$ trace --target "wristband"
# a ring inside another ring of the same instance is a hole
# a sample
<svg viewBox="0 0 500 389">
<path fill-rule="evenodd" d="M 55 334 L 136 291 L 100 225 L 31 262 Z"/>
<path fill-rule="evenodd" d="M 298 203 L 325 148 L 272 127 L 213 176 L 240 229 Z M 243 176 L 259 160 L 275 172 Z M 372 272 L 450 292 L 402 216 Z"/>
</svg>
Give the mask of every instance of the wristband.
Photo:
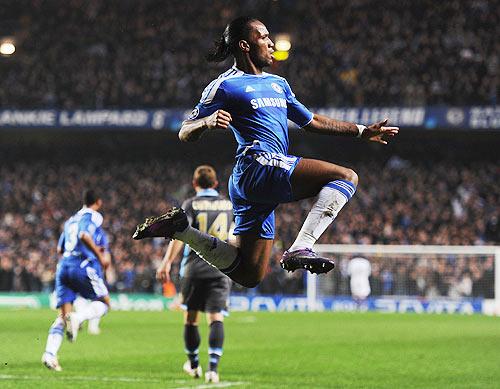
<svg viewBox="0 0 500 389">
<path fill-rule="evenodd" d="M 357 124 L 356 125 L 358 129 L 358 133 L 357 138 L 361 138 L 362 135 L 364 130 L 367 128 L 365 125 Z"/>
</svg>

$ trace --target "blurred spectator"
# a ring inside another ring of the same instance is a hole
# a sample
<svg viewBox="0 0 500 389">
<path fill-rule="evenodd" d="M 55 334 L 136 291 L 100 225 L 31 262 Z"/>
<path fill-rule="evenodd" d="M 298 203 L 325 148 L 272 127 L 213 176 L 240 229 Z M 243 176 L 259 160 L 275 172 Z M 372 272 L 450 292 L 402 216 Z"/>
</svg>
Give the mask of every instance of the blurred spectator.
<svg viewBox="0 0 500 389">
<path fill-rule="evenodd" d="M 13 286 L 14 274 L 12 260 L 8 256 L 4 256 L 0 261 L 0 291 L 13 291 Z"/>
<path fill-rule="evenodd" d="M 348 271 L 350 278 L 350 288 L 352 296 L 357 302 L 361 302 L 369 296 L 371 292 L 369 280 L 371 273 L 371 266 L 369 260 L 360 256 L 352 258 L 349 262 L 348 267 Z"/>
</svg>

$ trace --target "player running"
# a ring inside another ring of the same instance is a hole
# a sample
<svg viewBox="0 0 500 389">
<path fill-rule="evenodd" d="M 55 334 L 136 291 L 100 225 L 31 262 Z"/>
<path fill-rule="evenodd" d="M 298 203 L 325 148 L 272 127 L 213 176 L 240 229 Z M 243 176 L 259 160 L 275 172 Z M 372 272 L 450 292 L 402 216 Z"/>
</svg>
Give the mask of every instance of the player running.
<svg viewBox="0 0 500 389">
<path fill-rule="evenodd" d="M 200 344 L 200 337 L 198 329 L 199 315 L 200 311 L 207 313 L 207 322 L 209 326 L 209 361 L 208 370 L 205 374 L 206 383 L 219 383 L 218 366 L 222 354 L 224 338 L 223 315 L 229 296 L 231 280 L 221 272 L 201 259 L 186 245 L 181 266 L 182 286 L 182 303 L 187 307 L 184 316 L 184 340 L 186 353 L 189 358 L 183 366 L 184 371 L 194 378 L 202 377 L 202 369 L 199 363 L 198 349 Z M 193 177 L 193 186 L 197 195 L 185 201 L 182 206 L 192 227 L 225 241 L 231 236 L 232 222 L 233 218 L 231 202 L 219 194 L 216 189 L 218 182 L 216 173 L 213 167 L 207 165 L 203 165 L 196 168 Z M 182 241 L 172 240 L 169 244 L 164 258 L 155 275 L 159 281 L 164 282 L 171 280 L 169 275 L 173 261 L 177 258 L 184 245 Z"/>
<path fill-rule="evenodd" d="M 97 228 L 95 236 L 95 242 L 103 254 L 106 258 L 106 262 L 111 263 L 111 255 L 109 245 L 109 241 L 107 235 L 101 226 Z M 101 317 L 97 317 L 89 320 L 88 319 L 87 332 L 92 335 L 99 335 L 101 332 L 100 327 L 100 323 Z M 88 300 L 78 296 L 73 304 L 73 309 L 77 312 L 87 308 L 92 302 L 92 300 Z M 61 237 L 64 235 L 62 233 Z"/>
<path fill-rule="evenodd" d="M 96 243 L 103 220 L 102 216 L 98 211 L 102 205 L 102 199 L 91 190 L 87 190 L 83 194 L 84 207 L 64 223 L 64 230 L 58 242 L 58 252 L 63 255 L 57 266 L 56 281 L 57 306 L 60 310 L 60 314 L 50 328 L 45 351 L 42 357 L 42 362 L 47 368 L 57 371 L 63 370 L 58 361 L 57 354 L 62 342 L 64 329 L 66 329 L 68 340 L 72 342 L 76 340 L 79 327 L 84 321 L 102 317 L 109 310 L 109 295 L 103 279 L 103 271 L 109 264 L 109 258 Z M 72 312 L 72 306 L 77 294 L 94 301 L 79 312 Z"/>
<path fill-rule="evenodd" d="M 221 62 L 231 55 L 235 58 L 235 65 L 210 83 L 203 93 L 200 101 L 180 130 L 179 137 L 182 141 L 197 141 L 205 131 L 215 129 L 231 129 L 238 143 L 236 161 L 229 183 L 229 191 L 234 211 L 236 226 L 234 233 L 238 236 L 238 248 L 190 227 L 183 210 L 174 208 L 162 216 L 148 219 L 137 227 L 134 239 L 160 236 L 171 237 L 185 242 L 205 260 L 218 268 L 238 283 L 247 287 L 255 287 L 265 275 L 274 241 L 274 209 L 280 204 L 318 196 L 295 241 L 282 257 L 281 266 L 286 270 L 306 269 L 313 273 L 326 273 L 334 268 L 334 262 L 313 252 L 313 245 L 356 191 L 358 177 L 354 170 L 327 162 L 288 155 L 289 141 L 287 119 L 291 120 L 306 132 L 353 137 L 384 144 L 399 132 L 397 127 L 386 127 L 387 120 L 367 126 L 336 120 L 311 112 L 297 100 L 285 78 L 263 72 L 264 68 L 273 64 L 274 45 L 264 24 L 254 18 L 240 17 L 229 23 L 213 51 L 207 57 L 209 61 Z"/>
</svg>

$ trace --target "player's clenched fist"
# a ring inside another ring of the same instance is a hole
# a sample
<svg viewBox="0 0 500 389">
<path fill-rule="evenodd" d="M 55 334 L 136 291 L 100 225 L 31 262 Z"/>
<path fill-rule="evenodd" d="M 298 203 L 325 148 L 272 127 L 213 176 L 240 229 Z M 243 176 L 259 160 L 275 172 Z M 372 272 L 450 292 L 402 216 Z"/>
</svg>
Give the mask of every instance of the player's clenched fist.
<svg viewBox="0 0 500 389">
<path fill-rule="evenodd" d="M 206 125 L 208 129 L 227 129 L 229 125 L 229 124 L 232 120 L 231 114 L 223 110 L 218 110 L 215 112 L 206 119 Z"/>
<path fill-rule="evenodd" d="M 166 263 L 162 263 L 162 264 L 157 270 L 156 275 L 156 279 L 161 282 L 164 283 L 170 281 L 170 276 L 171 264 L 167 262 Z"/>
</svg>

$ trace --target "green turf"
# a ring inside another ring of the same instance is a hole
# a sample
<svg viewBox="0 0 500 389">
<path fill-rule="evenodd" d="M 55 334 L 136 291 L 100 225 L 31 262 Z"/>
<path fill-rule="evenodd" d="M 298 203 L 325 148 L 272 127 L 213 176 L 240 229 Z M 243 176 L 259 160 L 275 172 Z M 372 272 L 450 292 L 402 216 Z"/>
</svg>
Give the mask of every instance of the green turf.
<svg viewBox="0 0 500 389">
<path fill-rule="evenodd" d="M 395 314 L 285 313 L 233 313 L 226 321 L 226 341 L 220 371 L 225 387 L 250 388 L 500 388 L 500 318 L 480 316 Z M 41 365 L 40 358 L 45 345 L 47 330 L 54 317 L 54 312 L 47 310 L 0 310 L 0 388 L 64 388 L 84 387 L 129 388 L 136 387 L 159 388 L 173 388 L 204 387 L 204 383 L 187 378 L 181 370 L 185 357 L 183 353 L 181 314 L 177 312 L 112 312 L 103 319 L 101 336 L 91 336 L 82 331 L 76 344 L 63 343 L 59 357 L 64 370 L 61 374 L 50 371 Z M 202 336 L 201 359 L 204 368 L 207 361 L 206 326 L 204 320 L 200 327 Z"/>
</svg>

